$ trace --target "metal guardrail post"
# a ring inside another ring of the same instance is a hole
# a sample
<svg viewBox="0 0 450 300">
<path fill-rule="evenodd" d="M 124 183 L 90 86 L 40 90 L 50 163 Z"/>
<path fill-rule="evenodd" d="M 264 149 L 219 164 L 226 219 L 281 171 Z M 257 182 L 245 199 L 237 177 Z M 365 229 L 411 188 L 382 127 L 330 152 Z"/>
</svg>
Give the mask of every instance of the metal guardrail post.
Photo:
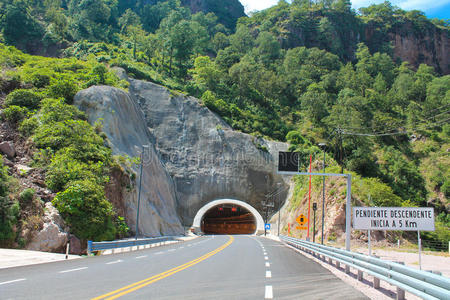
<svg viewBox="0 0 450 300">
<path fill-rule="evenodd" d="M 88 241 L 87 253 L 89 257 L 92 253 L 92 241 Z"/>
</svg>

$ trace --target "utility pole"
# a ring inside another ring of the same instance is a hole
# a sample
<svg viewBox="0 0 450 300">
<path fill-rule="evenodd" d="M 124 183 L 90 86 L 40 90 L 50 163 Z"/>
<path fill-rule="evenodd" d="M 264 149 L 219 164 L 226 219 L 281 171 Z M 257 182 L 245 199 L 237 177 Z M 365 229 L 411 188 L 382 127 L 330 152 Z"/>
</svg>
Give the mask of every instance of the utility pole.
<svg viewBox="0 0 450 300">
<path fill-rule="evenodd" d="M 325 176 L 323 176 L 323 181 L 322 200 L 322 216 L 321 235 L 321 243 L 323 246 L 324 242 L 324 220 L 325 202 Z M 319 146 L 322 147 L 323 147 L 323 169 L 323 173 L 325 173 L 325 151 L 326 143 L 320 143 Z"/>
<path fill-rule="evenodd" d="M 135 240 L 137 240 L 139 232 L 139 220 L 140 202 L 141 194 L 142 178 L 144 159 L 144 155 L 145 149 L 149 149 L 147 144 L 142 146 L 142 151 L 140 159 L 140 175 L 139 180 L 138 199 L 137 210 L 136 223 L 136 227 Z"/>
</svg>

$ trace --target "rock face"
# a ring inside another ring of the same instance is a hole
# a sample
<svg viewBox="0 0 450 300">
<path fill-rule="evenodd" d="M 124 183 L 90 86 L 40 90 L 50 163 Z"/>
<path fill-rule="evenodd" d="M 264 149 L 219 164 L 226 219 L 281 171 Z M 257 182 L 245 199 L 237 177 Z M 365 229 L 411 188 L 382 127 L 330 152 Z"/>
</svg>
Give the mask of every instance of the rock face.
<svg viewBox="0 0 450 300">
<path fill-rule="evenodd" d="M 265 195 L 277 190 L 278 184 L 288 187 L 283 177 L 276 174 L 277 155 L 279 150 L 286 150 L 287 145 L 283 143 L 269 142 L 249 135 L 234 131 L 220 118 L 205 107 L 201 105 L 197 99 L 180 95 L 173 95 L 168 89 L 149 82 L 129 79 L 130 85 L 129 89 L 131 96 L 140 106 L 144 113 L 146 124 L 154 138 L 156 147 L 161 154 L 163 162 L 175 183 L 178 199 L 178 212 L 185 226 L 190 226 L 198 210 L 208 202 L 219 199 L 234 199 L 247 202 L 262 213 L 262 201 L 266 200 Z M 279 198 L 285 199 L 285 194 Z"/>
<path fill-rule="evenodd" d="M 153 146 L 153 140 L 145 124 L 145 119 L 139 108 L 126 92 L 119 89 L 105 86 L 96 86 L 80 92 L 75 96 L 74 104 L 87 114 L 89 121 L 93 123 L 102 118 L 103 131 L 107 136 L 114 155 L 122 155 L 132 157 L 141 157 L 143 145 L 151 145 L 144 153 L 143 158 L 144 165 L 143 169 L 139 225 L 139 234 L 147 236 L 172 235 L 184 233 L 176 211 L 177 205 L 175 188 L 172 180 L 161 163 L 158 155 Z M 129 226 L 134 232 L 136 221 L 139 175 L 139 167 L 133 166 L 137 175 L 135 188 L 130 191 L 125 191 L 122 198 L 126 219 Z"/>
<path fill-rule="evenodd" d="M 68 234 L 66 230 L 64 222 L 57 209 L 48 201 L 45 206 L 45 214 L 43 220 L 44 222 L 43 229 L 36 233 L 37 234 L 32 234 L 33 238 L 26 248 L 29 250 L 41 251 L 48 252 L 56 252 L 64 248 L 68 240 Z"/>
<path fill-rule="evenodd" d="M 15 154 L 16 154 L 14 146 L 12 142 L 5 141 L 0 143 L 0 152 L 5 154 L 10 158 L 14 158 Z"/>
<path fill-rule="evenodd" d="M 435 70 L 440 73 L 445 75 L 450 73 L 450 36 L 448 30 L 439 29 L 436 27 L 429 28 L 424 32 L 419 32 L 415 30 L 412 24 L 407 23 L 400 27 L 395 27 L 389 35 L 390 38 L 394 47 L 394 58 L 399 58 L 410 63 L 416 67 L 422 63 L 435 67 Z"/>
</svg>

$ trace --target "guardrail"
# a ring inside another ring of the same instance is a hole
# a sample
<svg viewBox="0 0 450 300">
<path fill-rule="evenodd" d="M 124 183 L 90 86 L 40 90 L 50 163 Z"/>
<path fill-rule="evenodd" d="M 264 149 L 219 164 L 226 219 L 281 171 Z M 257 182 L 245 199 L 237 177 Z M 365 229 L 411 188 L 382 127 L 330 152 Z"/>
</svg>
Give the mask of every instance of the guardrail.
<svg viewBox="0 0 450 300">
<path fill-rule="evenodd" d="M 346 265 L 346 273 L 349 273 L 351 267 L 358 270 L 358 280 L 362 280 L 364 272 L 374 277 L 374 288 L 379 288 L 379 282 L 382 280 L 391 284 L 397 286 L 397 299 L 405 299 L 405 290 L 424 299 L 450 299 L 450 279 L 446 277 L 428 272 L 411 268 L 398 263 L 387 261 L 374 257 L 345 250 L 305 241 L 290 237 L 284 236 L 280 236 L 281 240 L 294 247 L 316 255 L 328 257 L 330 263 L 335 260 L 338 268 L 341 263 Z"/>
<path fill-rule="evenodd" d="M 148 238 L 144 239 L 132 240 L 121 240 L 117 241 L 99 242 L 88 241 L 88 245 L 87 249 L 89 254 L 98 251 L 115 249 L 129 247 L 142 246 L 159 243 L 170 241 L 177 241 L 178 239 L 172 236 L 165 236 L 167 237 Z"/>
</svg>

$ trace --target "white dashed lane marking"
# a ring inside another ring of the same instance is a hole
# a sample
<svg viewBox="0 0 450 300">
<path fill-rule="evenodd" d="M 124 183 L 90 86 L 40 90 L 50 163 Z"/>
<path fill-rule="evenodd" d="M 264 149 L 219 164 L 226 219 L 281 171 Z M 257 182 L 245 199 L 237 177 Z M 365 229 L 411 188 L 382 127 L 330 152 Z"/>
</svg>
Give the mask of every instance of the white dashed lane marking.
<svg viewBox="0 0 450 300">
<path fill-rule="evenodd" d="M 20 278 L 22 279 L 18 279 L 4 282 L 0 282 L 0 285 L 2 285 L 18 282 L 27 280 L 24 278 Z"/>
<path fill-rule="evenodd" d="M 155 253 L 155 255 L 159 255 L 165 253 L 163 252 L 159 252 Z"/>
<path fill-rule="evenodd" d="M 266 271 L 266 278 L 271 278 L 272 276 L 271 271 Z"/>
<path fill-rule="evenodd" d="M 118 261 L 114 261 L 106 263 L 108 265 L 115 264 L 123 262 L 122 260 L 116 260 Z"/>
<path fill-rule="evenodd" d="M 264 259 L 267 260 L 268 260 L 268 256 L 265 256 Z"/>
<path fill-rule="evenodd" d="M 270 267 L 270 263 L 268 262 L 266 262 L 265 265 L 266 267 Z"/>
<path fill-rule="evenodd" d="M 66 273 L 78 271 L 83 270 L 89 268 L 87 267 L 82 267 L 80 268 L 79 268 L 67 270 L 61 271 L 57 273 Z"/>
<path fill-rule="evenodd" d="M 176 251 L 176 249 L 170 249 L 167 251 L 171 252 Z"/>
<path fill-rule="evenodd" d="M 137 259 L 145 258 L 148 256 L 146 255 L 142 256 L 139 256 L 135 258 Z"/>
<path fill-rule="evenodd" d="M 272 286 L 268 285 L 266 286 L 265 287 L 265 299 L 273 299 L 273 291 Z"/>
</svg>

